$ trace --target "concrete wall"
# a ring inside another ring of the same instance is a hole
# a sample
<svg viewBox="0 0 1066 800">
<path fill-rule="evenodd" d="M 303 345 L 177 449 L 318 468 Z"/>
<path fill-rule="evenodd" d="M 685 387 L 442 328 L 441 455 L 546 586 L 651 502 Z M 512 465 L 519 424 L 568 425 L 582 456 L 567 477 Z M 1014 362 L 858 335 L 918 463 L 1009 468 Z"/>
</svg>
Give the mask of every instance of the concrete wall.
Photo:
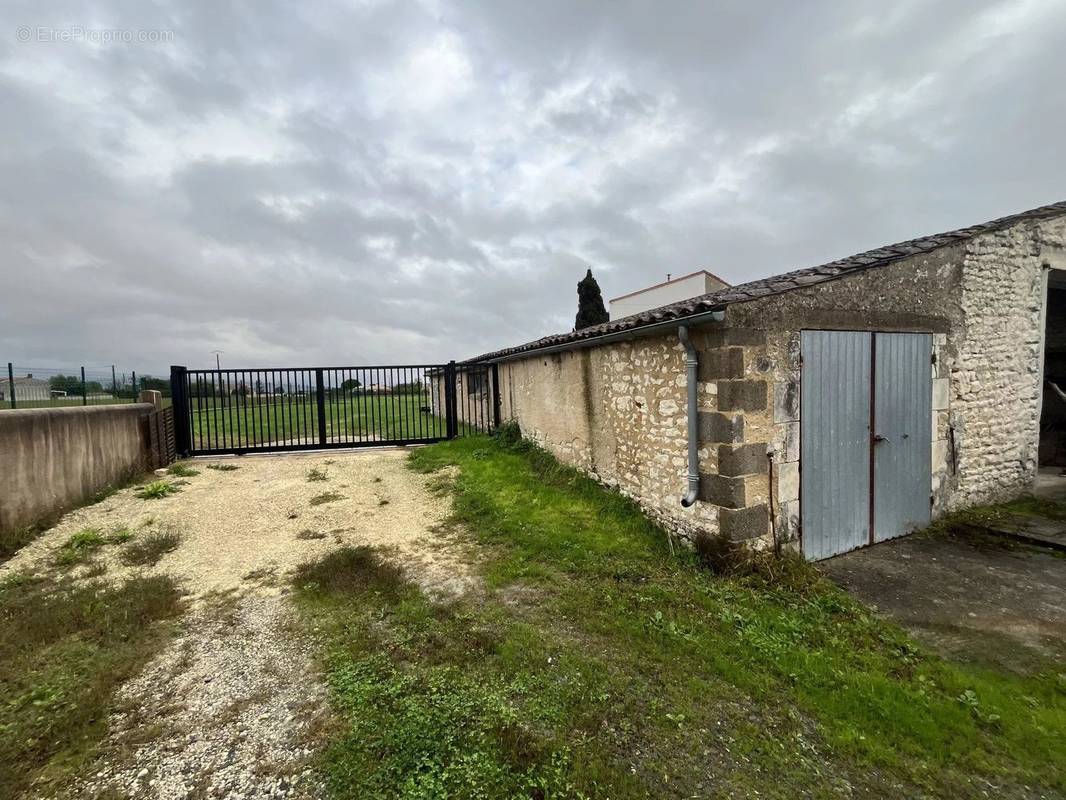
<svg viewBox="0 0 1066 800">
<path fill-rule="evenodd" d="M 519 422 L 524 433 L 563 459 L 634 497 L 653 516 L 680 534 L 718 533 L 764 546 L 774 540 L 796 543 L 799 529 L 800 330 L 823 329 L 931 332 L 934 338 L 931 500 L 934 516 L 969 505 L 1000 501 L 1030 490 L 1036 473 L 1042 377 L 1042 343 L 1045 266 L 1066 266 L 1066 219 L 1025 222 L 952 246 L 828 282 L 729 307 L 723 323 L 703 327 L 693 336 L 700 353 L 699 395 L 701 496 L 692 509 L 682 509 L 678 501 L 685 484 L 685 381 L 682 351 L 675 334 L 501 363 L 502 416 Z M 774 453 L 772 487 L 766 451 Z"/>
<path fill-rule="evenodd" d="M 148 443 L 143 418 L 154 410 L 153 404 L 134 404 L 48 409 L 0 410 L 0 530 L 30 525 L 80 503 L 107 486 L 123 481 L 145 469 Z"/>
</svg>

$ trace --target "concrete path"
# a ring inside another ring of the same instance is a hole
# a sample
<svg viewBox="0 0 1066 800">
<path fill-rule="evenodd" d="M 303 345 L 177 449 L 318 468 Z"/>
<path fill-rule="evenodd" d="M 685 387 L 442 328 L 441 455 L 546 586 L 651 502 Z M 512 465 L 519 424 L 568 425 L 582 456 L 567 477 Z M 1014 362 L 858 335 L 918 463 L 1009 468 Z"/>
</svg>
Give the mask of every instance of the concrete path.
<svg viewBox="0 0 1066 800">
<path fill-rule="evenodd" d="M 1066 657 L 1066 559 L 1058 552 L 1008 539 L 979 534 L 928 534 L 920 533 L 832 558 L 819 565 L 826 575 L 855 596 L 906 627 L 918 638 L 948 656 L 987 663 L 1021 673 L 1044 668 Z"/>
</svg>

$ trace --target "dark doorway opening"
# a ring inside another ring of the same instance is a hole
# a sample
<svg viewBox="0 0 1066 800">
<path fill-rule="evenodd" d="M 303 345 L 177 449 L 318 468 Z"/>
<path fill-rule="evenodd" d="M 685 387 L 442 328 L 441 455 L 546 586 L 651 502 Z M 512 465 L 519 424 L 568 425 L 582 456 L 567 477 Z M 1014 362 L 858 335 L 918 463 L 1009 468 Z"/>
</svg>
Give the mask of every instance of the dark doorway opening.
<svg viewBox="0 0 1066 800">
<path fill-rule="evenodd" d="M 1045 313 L 1043 396 L 1040 430 L 1039 463 L 1043 467 L 1066 467 L 1066 272 L 1053 269 L 1049 271 Z"/>
</svg>

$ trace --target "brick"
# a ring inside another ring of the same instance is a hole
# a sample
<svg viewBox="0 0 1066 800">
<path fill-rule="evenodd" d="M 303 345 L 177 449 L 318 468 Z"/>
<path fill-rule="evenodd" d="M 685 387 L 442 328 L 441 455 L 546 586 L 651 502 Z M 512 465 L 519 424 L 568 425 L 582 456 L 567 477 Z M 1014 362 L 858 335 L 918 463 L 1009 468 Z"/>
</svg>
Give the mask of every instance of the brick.
<svg viewBox="0 0 1066 800">
<path fill-rule="evenodd" d="M 742 415 L 727 415 L 715 412 L 702 412 L 698 412 L 699 438 L 700 443 L 738 443 L 743 441 L 744 429 L 744 420 Z"/>
<path fill-rule="evenodd" d="M 775 518 L 779 542 L 793 542 L 798 540 L 800 520 L 799 515 L 799 500 L 793 500 L 780 504 Z"/>
<path fill-rule="evenodd" d="M 774 382 L 774 399 L 773 418 L 775 423 L 780 423 L 794 421 L 799 419 L 799 383 L 795 380 Z"/>
<path fill-rule="evenodd" d="M 735 379 L 744 377 L 744 361 L 742 348 L 734 347 L 708 350 L 699 353 L 698 377 L 700 381 L 711 381 L 721 379 Z"/>
<path fill-rule="evenodd" d="M 780 454 L 780 460 L 783 462 L 798 462 L 800 458 L 800 434 L 801 436 L 800 421 L 787 423 L 784 426 L 783 450 Z"/>
<path fill-rule="evenodd" d="M 721 444 L 718 449 L 718 474 L 726 476 L 737 476 L 766 473 L 768 469 L 767 447 L 766 443 L 751 443 L 739 445 Z"/>
<path fill-rule="evenodd" d="M 783 504 L 790 501 L 798 501 L 800 485 L 799 464 L 797 462 L 775 464 L 775 469 L 777 476 L 777 500 Z"/>
<path fill-rule="evenodd" d="M 756 381 L 734 380 L 734 381 L 718 381 L 718 411 L 757 411 L 767 409 L 767 383 L 763 381 Z"/>
<path fill-rule="evenodd" d="M 938 378 L 933 380 L 932 403 L 933 410 L 943 410 L 949 407 L 950 384 L 948 378 Z"/>
<path fill-rule="evenodd" d="M 760 504 L 753 506 L 738 509 L 722 508 L 719 513 L 720 534 L 733 541 L 744 541 L 759 537 L 768 533 L 769 518 L 767 504 Z"/>
<path fill-rule="evenodd" d="M 714 474 L 701 474 L 699 497 L 701 501 L 725 508 L 743 508 L 745 504 L 745 482 L 743 478 L 731 477 Z"/>
</svg>

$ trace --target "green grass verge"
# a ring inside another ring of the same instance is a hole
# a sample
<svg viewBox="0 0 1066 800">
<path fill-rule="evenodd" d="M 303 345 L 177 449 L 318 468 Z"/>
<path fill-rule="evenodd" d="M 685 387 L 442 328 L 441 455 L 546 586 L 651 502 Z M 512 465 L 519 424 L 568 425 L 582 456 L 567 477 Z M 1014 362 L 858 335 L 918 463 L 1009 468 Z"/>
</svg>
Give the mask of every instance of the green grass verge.
<svg viewBox="0 0 1066 800">
<path fill-rule="evenodd" d="M 181 611 L 179 591 L 168 577 L 136 578 L 119 587 L 98 583 L 74 583 L 64 578 L 56 582 L 17 574 L 0 583 L 0 798 L 48 796 L 85 762 L 107 730 L 107 715 L 113 692 L 125 680 L 137 672 L 166 641 L 169 629 L 162 621 L 174 619 Z"/>
<path fill-rule="evenodd" d="M 324 635 L 324 660 L 341 726 L 322 762 L 330 787 L 339 797 L 777 797 L 890 796 L 985 797 L 991 780 L 999 796 L 1026 795 L 1025 785 L 1052 795 L 1066 791 L 1066 679 L 1059 665 L 1026 678 L 943 661 L 822 579 L 806 563 L 775 563 L 773 581 L 760 573 L 716 577 L 687 555 L 672 559 L 660 531 L 630 503 L 534 448 L 469 437 L 421 449 L 411 455 L 411 467 L 428 472 L 456 464 L 455 519 L 478 540 L 486 589 L 479 596 L 447 605 L 434 604 L 370 551 L 348 549 L 304 570 L 296 579 L 297 596 L 308 623 Z"/>
</svg>

